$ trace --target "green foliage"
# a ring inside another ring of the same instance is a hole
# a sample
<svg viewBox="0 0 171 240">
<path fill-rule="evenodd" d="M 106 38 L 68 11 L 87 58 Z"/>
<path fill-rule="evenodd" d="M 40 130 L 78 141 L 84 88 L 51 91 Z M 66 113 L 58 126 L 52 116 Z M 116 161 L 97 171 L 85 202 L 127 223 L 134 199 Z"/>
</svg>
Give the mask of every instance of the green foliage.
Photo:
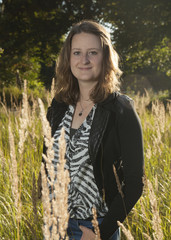
<svg viewBox="0 0 171 240">
<path fill-rule="evenodd" d="M 16 64 L 12 67 L 12 71 L 14 72 L 18 72 L 16 71 L 19 70 L 21 76 L 19 76 L 23 79 L 27 79 L 28 82 L 33 80 L 37 80 L 39 77 L 40 68 L 39 59 L 35 57 L 31 57 L 27 55 L 25 57 L 24 55 L 20 61 L 16 60 Z"/>
<path fill-rule="evenodd" d="M 47 87 L 54 74 L 54 66 L 56 57 L 60 50 L 65 36 L 72 24 L 83 19 L 94 19 L 111 27 L 111 36 L 116 49 L 121 57 L 123 70 L 126 75 L 133 73 L 141 73 L 145 75 L 151 72 L 160 72 L 169 77 L 171 76 L 170 69 L 171 68 L 170 61 L 171 56 L 170 49 L 170 40 L 171 31 L 170 25 L 171 21 L 170 14 L 171 0 L 156 1 L 150 0 L 125 0 L 121 1 L 117 0 L 93 1 L 89 0 L 85 2 L 79 0 L 61 1 L 20 0 L 16 1 L 4 0 L 0 5 L 0 45 L 4 50 L 3 56 L 0 52 L 0 87 L 14 84 L 16 80 L 16 71 L 19 70 L 22 78 L 26 78 L 30 84 L 34 88 L 39 78 Z"/>
<path fill-rule="evenodd" d="M 121 57 L 123 70 L 126 75 L 132 73 L 140 73 L 147 74 L 150 72 L 162 72 L 169 76 L 171 75 L 169 70 L 171 67 L 170 60 L 171 56 L 170 47 L 170 40 L 171 30 L 170 26 L 171 20 L 170 15 L 171 3 L 169 0 L 159 1 L 147 0 L 143 1 L 129 0 L 117 1 L 107 0 L 106 3 L 106 7 L 104 13 L 104 21 L 110 23 L 112 27 L 112 38 L 114 42 L 116 49 L 119 53 Z M 166 53 L 166 60 L 164 57 Z"/>
<path fill-rule="evenodd" d="M 5 87 L 2 89 L 0 89 L 0 95 L 1 101 L 2 101 L 9 107 L 18 107 L 21 105 L 23 90 L 23 88 L 19 89 L 18 87 L 14 86 L 15 87 L 11 86 L 9 87 Z M 49 94 L 45 88 L 41 86 L 39 87 L 36 85 L 39 83 L 35 82 L 36 86 L 35 88 L 29 88 L 28 86 L 27 93 L 28 99 L 30 104 L 32 104 L 33 99 L 41 98 L 45 105 L 47 105 L 47 100 L 48 94 Z"/>
<path fill-rule="evenodd" d="M 24 148 L 23 157 L 18 154 L 18 146 L 19 137 L 17 124 L 19 124 L 19 111 L 15 111 L 13 112 L 9 112 L 9 116 L 11 120 L 12 124 L 12 131 L 14 135 L 15 141 L 15 147 L 16 155 L 18 163 L 18 172 L 19 178 L 22 183 L 21 188 L 21 202 L 22 200 L 21 210 L 20 233 L 21 239 L 41 239 L 43 238 L 41 230 L 42 222 L 42 209 L 41 202 L 37 202 L 37 213 L 36 217 L 33 213 L 33 205 L 32 201 L 33 187 L 33 174 L 38 175 L 41 161 L 42 145 L 41 123 L 39 118 L 35 115 L 35 122 L 36 130 L 33 125 L 34 131 L 34 136 L 30 134 L 33 133 L 31 128 L 28 128 L 29 134 Z M 14 205 L 14 197 L 12 193 L 11 186 L 12 175 L 10 155 L 9 152 L 8 129 L 9 119 L 1 108 L 0 123 L 1 132 L 0 141 L 0 149 L 2 150 L 0 158 L 0 166 L 1 164 L 0 176 L 0 239 L 18 239 L 17 234 L 17 210 Z M 37 221 L 35 225 L 35 219 L 37 216 Z"/>
<path fill-rule="evenodd" d="M 96 18 L 100 11 L 100 5 L 95 0 L 93 3 L 89 0 L 85 3 L 81 3 L 80 1 L 49 1 L 51 2 L 36 0 L 20 0 L 16 1 L 4 0 L 1 9 L 0 16 L 0 31 L 1 35 L 0 44 L 4 49 L 4 56 L 0 63 L 2 67 L 0 70 L 1 80 L 0 78 L 1 85 L 13 84 L 15 81 L 16 68 L 20 70 L 21 75 L 29 74 L 29 78 L 33 77 L 33 80 L 37 80 L 37 73 L 42 82 L 48 83 L 47 79 L 51 79 L 54 75 L 54 62 L 63 42 L 63 37 L 73 23 L 84 18 Z"/>
<path fill-rule="evenodd" d="M 8 60 L 9 56 L 4 52 L 4 53 L 1 58 L 1 65 L 2 67 L 0 71 L 1 72 L 0 85 L 2 88 L 3 86 L 16 85 L 17 83 L 17 78 L 21 78 L 20 79 L 22 83 L 24 79 L 27 79 L 29 87 L 42 87 L 44 83 L 40 83 L 39 79 L 40 77 L 40 72 L 41 68 L 40 59 L 39 57 L 33 56 L 33 53 L 28 53 L 28 52 L 24 55 L 23 56 L 19 55 L 17 55 L 13 57 L 11 56 L 10 60 Z"/>
<path fill-rule="evenodd" d="M 60 47 L 61 36 L 67 29 L 63 26 L 61 29 L 61 25 L 58 19 L 60 15 L 60 6 L 43 2 L 39 3 L 39 1 L 31 1 L 27 0 L 23 1 L 12 1 L 7 0 L 3 2 L 3 11 L 1 12 L 0 25 L 1 38 L 0 43 L 4 50 L 4 54 L 0 64 L 1 64 L 0 74 L 1 76 L 0 83 L 4 85 L 14 84 L 15 80 L 16 71 L 19 70 L 22 78 L 26 77 L 28 81 L 33 81 L 33 87 L 36 81 L 41 78 L 41 72 L 42 62 L 47 68 L 52 66 L 52 62 Z M 52 14 L 53 18 L 47 16 L 51 15 L 51 10 L 55 11 L 55 15 Z M 49 76 L 48 79 L 52 79 L 52 76 Z M 39 14 L 37 14 L 37 10 Z"/>
<path fill-rule="evenodd" d="M 140 1 L 132 0 L 128 1 L 126 0 L 120 1 L 106 0 L 106 7 L 104 13 L 104 21 L 109 22 L 113 25 L 114 30 L 113 35 L 116 45 L 121 51 L 128 52 L 131 47 L 136 45 L 137 43 L 142 42 L 144 48 L 151 48 L 159 42 L 165 37 L 170 37 L 171 30 L 169 25 L 171 21 L 170 14 L 170 10 L 171 4 L 169 0 L 160 1 L 158 0 L 155 1 L 151 0 Z"/>
<path fill-rule="evenodd" d="M 0 58 L 3 53 L 4 51 L 1 47 L 0 50 Z"/>
<path fill-rule="evenodd" d="M 138 48 L 136 52 L 135 51 L 136 46 L 133 46 L 129 53 L 127 55 L 125 60 L 126 60 L 127 67 L 133 74 L 133 72 L 137 72 L 144 69 L 151 69 L 154 73 L 154 71 L 158 72 L 157 71 L 165 73 L 166 75 L 170 77 L 171 75 L 171 70 L 170 72 L 171 66 L 171 50 L 170 46 L 171 44 L 170 40 L 166 37 L 164 37 L 160 42 L 149 49 L 143 47 L 143 42 L 139 42 L 137 48 Z"/>
<path fill-rule="evenodd" d="M 160 43 L 155 46 L 153 51 L 151 52 L 152 58 L 152 60 L 156 66 L 158 71 L 163 72 L 165 72 L 167 76 L 171 77 L 171 40 L 169 38 L 165 37 L 164 37 Z"/>
</svg>

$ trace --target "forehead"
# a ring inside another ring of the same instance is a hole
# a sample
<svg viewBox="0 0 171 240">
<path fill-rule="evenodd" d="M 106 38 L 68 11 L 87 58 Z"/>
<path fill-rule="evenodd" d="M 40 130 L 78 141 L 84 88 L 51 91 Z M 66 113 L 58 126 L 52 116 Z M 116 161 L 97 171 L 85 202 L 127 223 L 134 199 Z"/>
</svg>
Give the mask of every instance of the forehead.
<svg viewBox="0 0 171 240">
<path fill-rule="evenodd" d="M 100 49 L 102 48 L 100 38 L 94 34 L 88 33 L 87 33 L 81 32 L 83 33 L 75 34 L 72 39 L 71 46 L 72 50 L 74 48 L 81 48 L 79 49 L 86 48 L 96 48 Z"/>
</svg>

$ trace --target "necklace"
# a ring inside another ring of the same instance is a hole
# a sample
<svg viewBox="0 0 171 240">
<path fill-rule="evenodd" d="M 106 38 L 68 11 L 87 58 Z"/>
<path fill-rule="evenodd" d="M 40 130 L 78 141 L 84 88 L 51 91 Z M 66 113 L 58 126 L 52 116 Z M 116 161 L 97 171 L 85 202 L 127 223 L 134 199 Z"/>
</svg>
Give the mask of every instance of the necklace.
<svg viewBox="0 0 171 240">
<path fill-rule="evenodd" d="M 89 104 L 84 108 L 82 107 L 81 100 L 80 102 L 81 110 L 78 115 L 81 116 L 82 116 L 83 112 L 86 108 L 92 104 L 92 102 Z"/>
</svg>

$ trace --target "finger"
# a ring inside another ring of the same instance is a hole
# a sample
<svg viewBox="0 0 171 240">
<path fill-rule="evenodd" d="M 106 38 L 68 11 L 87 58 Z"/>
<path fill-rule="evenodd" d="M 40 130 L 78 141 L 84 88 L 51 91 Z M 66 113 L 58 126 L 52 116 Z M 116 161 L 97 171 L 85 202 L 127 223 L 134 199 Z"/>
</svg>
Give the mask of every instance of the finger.
<svg viewBox="0 0 171 240">
<path fill-rule="evenodd" d="M 87 228 L 84 226 L 80 225 L 79 227 L 82 232 L 86 230 Z"/>
<path fill-rule="evenodd" d="M 84 229 L 84 228 L 81 224 L 79 227 L 82 232 Z"/>
</svg>

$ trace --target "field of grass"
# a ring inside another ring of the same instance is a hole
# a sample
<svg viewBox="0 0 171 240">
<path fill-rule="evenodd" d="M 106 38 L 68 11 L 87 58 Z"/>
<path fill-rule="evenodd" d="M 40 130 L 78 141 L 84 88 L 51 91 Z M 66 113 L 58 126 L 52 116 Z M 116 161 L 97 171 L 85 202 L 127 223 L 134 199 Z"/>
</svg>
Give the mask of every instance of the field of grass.
<svg viewBox="0 0 171 240">
<path fill-rule="evenodd" d="M 21 106 L 15 106 L 11 104 L 10 109 L 5 106 L 5 100 L 0 107 L 0 240 L 39 240 L 43 239 L 43 233 L 42 229 L 43 223 L 43 211 L 42 202 L 38 199 L 37 188 L 37 181 L 41 165 L 43 141 L 43 129 L 40 114 L 40 110 L 38 102 L 36 98 L 32 98 L 32 105 L 28 105 L 26 90 L 23 94 L 23 102 Z M 131 237 L 126 237 L 123 228 L 122 239 L 133 239 L 140 240 L 142 239 L 167 240 L 171 239 L 171 104 L 168 100 L 167 106 L 159 101 L 155 101 L 149 104 L 151 100 L 148 94 L 143 97 L 136 95 L 133 97 L 135 101 L 135 105 L 141 120 L 143 128 L 144 140 L 145 170 L 146 175 L 144 179 L 145 186 L 143 195 L 129 215 L 124 224 L 127 230 L 130 230 Z M 47 92 L 47 102 L 51 101 L 51 95 Z"/>
</svg>

